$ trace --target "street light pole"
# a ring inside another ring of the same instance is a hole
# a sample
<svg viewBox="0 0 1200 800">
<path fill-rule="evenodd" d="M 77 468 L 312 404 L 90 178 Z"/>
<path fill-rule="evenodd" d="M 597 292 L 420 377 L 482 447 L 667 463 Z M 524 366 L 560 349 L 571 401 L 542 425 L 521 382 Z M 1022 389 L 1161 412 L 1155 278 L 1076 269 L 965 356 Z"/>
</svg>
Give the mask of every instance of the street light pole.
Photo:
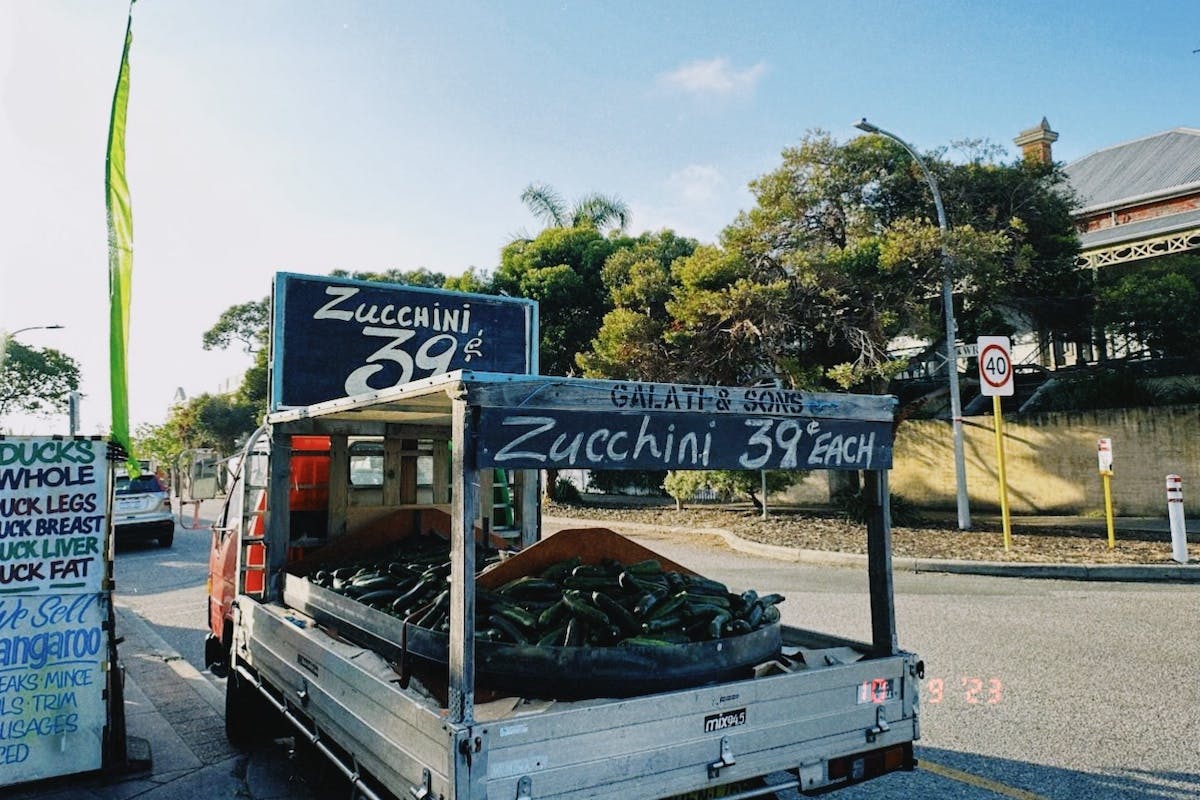
<svg viewBox="0 0 1200 800">
<path fill-rule="evenodd" d="M 919 166 L 932 192 L 939 226 L 943 236 L 940 248 L 943 265 L 943 276 L 942 289 L 946 335 L 947 362 L 949 381 L 957 494 L 958 527 L 962 530 L 970 530 L 970 514 L 966 480 L 961 401 L 958 376 L 956 343 L 957 329 L 953 308 L 953 279 L 950 259 L 945 247 L 945 235 L 949 229 L 942 199 L 936 180 L 921 157 L 907 142 L 896 135 L 870 123 L 864 118 L 853 126 L 865 132 L 884 136 L 900 144 Z"/>
<path fill-rule="evenodd" d="M 30 326 L 15 330 L 6 334 L 6 338 L 10 340 L 18 334 L 28 331 L 35 330 L 55 330 L 64 328 L 64 326 L 60 324 L 53 324 L 55 325 L 37 326 Z"/>
</svg>

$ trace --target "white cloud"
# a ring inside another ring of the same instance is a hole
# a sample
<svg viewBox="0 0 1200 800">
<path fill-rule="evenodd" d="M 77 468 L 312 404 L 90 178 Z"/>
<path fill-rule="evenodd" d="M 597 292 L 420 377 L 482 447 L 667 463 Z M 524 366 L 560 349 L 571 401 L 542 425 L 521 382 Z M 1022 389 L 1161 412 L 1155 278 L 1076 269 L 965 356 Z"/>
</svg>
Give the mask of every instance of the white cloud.
<svg viewBox="0 0 1200 800">
<path fill-rule="evenodd" d="M 696 60 L 682 65 L 674 70 L 657 76 L 660 85 L 698 95 L 730 95 L 751 93 L 767 69 L 765 63 L 761 62 L 742 70 L 735 69 L 727 58 L 719 57 L 708 60 Z"/>
<path fill-rule="evenodd" d="M 681 197 L 686 204 L 707 204 L 716 199 L 719 190 L 725 182 L 719 170 L 715 166 L 700 164 L 691 164 L 672 174 L 668 179 L 668 183 Z"/>
</svg>

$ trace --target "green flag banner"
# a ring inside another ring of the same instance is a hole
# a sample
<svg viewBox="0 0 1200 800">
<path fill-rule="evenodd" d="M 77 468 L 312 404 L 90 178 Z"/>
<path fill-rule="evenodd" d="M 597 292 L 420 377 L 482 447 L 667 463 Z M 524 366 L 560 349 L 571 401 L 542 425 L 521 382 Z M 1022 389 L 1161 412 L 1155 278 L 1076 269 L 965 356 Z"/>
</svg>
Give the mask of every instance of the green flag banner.
<svg viewBox="0 0 1200 800">
<path fill-rule="evenodd" d="M 131 1 L 119 72 L 112 105 L 106 160 L 106 198 L 109 274 L 110 328 L 111 438 L 127 451 L 129 472 L 136 476 L 140 470 L 134 456 L 129 427 L 127 358 L 128 347 L 133 246 L 132 214 L 125 166 L 125 135 L 129 88 L 129 57 L 132 40 L 132 7 Z"/>
</svg>

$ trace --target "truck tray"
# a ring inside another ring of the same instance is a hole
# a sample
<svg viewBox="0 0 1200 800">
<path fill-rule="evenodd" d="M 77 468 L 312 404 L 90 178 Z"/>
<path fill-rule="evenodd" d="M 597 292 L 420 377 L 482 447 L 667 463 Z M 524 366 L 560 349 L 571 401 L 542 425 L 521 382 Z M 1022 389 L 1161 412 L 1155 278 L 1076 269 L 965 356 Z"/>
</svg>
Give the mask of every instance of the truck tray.
<svg viewBox="0 0 1200 800">
<path fill-rule="evenodd" d="M 711 641 L 683 644 L 564 647 L 524 645 L 476 640 L 476 691 L 488 690 L 531 698 L 580 699 L 603 697 L 628 697 L 701 685 L 718 681 L 752 677 L 754 666 L 778 658 L 781 646 L 780 624 L 776 623 L 742 635 Z M 404 621 L 290 574 L 285 579 L 284 602 L 344 638 L 374 650 L 405 669 L 416 660 L 422 665 L 447 665 L 449 636 Z"/>
</svg>

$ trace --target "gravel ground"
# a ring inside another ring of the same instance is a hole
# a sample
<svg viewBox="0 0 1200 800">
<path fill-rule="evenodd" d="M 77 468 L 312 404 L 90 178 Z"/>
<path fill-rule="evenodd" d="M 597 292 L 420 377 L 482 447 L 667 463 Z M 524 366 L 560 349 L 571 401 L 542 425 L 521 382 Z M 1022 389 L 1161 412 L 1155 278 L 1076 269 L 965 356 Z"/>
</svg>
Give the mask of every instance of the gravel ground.
<svg viewBox="0 0 1200 800">
<path fill-rule="evenodd" d="M 900 556 L 1028 563 L 1172 564 L 1170 542 L 1136 540 L 1118 531 L 1116 549 L 1108 549 L 1106 531 L 1021 526 L 1014 520 L 1011 552 L 1005 552 L 1000 527 L 978 524 L 978 530 L 963 532 L 954 527 L 933 523 L 910 526 L 893 525 L 893 555 Z M 691 506 L 677 512 L 674 506 L 631 500 L 629 505 L 616 505 L 611 501 L 548 505 L 544 510 L 547 515 L 594 520 L 648 524 L 694 531 L 698 528 L 720 528 L 752 541 L 793 548 L 866 554 L 865 526 L 828 511 L 789 509 L 772 510 L 765 521 L 754 508 L 730 506 Z M 1189 561 L 1200 561 L 1200 544 L 1189 544 Z"/>
</svg>

